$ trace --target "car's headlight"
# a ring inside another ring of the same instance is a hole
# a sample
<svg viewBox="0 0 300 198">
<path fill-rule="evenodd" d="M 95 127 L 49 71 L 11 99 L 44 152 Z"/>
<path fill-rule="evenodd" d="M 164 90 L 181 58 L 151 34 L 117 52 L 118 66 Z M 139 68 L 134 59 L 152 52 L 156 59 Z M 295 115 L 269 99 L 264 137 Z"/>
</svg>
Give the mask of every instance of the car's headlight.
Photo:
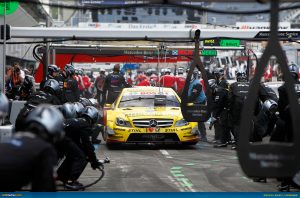
<svg viewBox="0 0 300 198">
<path fill-rule="evenodd" d="M 124 119 L 120 118 L 116 118 L 116 125 L 118 126 L 127 127 L 131 127 L 131 125 L 129 121 L 125 121 Z"/>
<path fill-rule="evenodd" d="M 175 125 L 175 127 L 178 127 L 185 126 L 189 124 L 185 119 L 180 119 L 182 120 L 177 121 Z"/>
</svg>

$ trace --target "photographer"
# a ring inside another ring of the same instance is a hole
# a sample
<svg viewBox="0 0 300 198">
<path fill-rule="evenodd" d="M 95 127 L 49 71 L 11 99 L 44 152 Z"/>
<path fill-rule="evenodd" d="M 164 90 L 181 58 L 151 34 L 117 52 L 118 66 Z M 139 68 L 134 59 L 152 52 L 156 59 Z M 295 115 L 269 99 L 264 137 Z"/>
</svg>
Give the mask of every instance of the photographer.
<svg viewBox="0 0 300 198">
<path fill-rule="evenodd" d="M 14 63 L 13 67 L 8 67 L 6 73 L 5 82 L 6 80 L 6 94 L 9 99 L 15 99 L 16 96 L 19 95 L 19 91 L 24 80 L 21 74 L 21 70 L 19 65 L 18 63 Z"/>
</svg>

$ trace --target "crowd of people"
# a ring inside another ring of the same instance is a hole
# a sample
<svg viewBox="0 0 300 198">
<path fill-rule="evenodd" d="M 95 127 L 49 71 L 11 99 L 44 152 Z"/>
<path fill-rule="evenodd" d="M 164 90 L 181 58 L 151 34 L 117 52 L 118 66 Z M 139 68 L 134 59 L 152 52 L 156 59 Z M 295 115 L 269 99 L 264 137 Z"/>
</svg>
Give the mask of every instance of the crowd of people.
<svg viewBox="0 0 300 198">
<path fill-rule="evenodd" d="M 16 120 L 14 137 L 8 142 L 0 144 L 0 156 L 10 156 L 0 160 L 0 170 L 6 170 L 0 172 L 0 176 L 4 182 L 0 182 L 0 191 L 13 191 L 20 190 L 22 186 L 31 183 L 33 191 L 55 191 L 55 181 L 62 181 L 65 187 L 71 189 L 78 189 L 83 186 L 78 179 L 89 161 L 92 168 L 96 169 L 103 165 L 102 161 L 97 158 L 93 144 L 101 142 L 97 138 L 101 129 L 102 120 L 99 115 L 99 109 L 106 103 L 113 103 L 124 87 L 139 86 L 157 86 L 173 88 L 181 97 L 186 81 L 186 75 L 181 69 L 174 76 L 170 69 L 165 69 L 159 76 L 153 69 L 146 72 L 139 72 L 135 78 L 131 76 L 126 77 L 120 73 L 120 65 L 116 64 L 113 68 L 112 73 L 106 74 L 106 70 L 100 70 L 100 75 L 93 81 L 79 69 L 75 69 L 73 65 L 67 64 L 62 71 L 57 65 L 49 65 L 47 78 L 41 82 L 39 90 L 35 90 L 34 77 L 27 75 L 22 79 L 20 66 L 16 65 L 7 69 L 6 82 L 6 89 L 7 99 L 4 94 L 0 94 L 0 116 L 4 117 L 7 113 L 8 99 L 26 100 L 25 106 L 21 110 Z M 240 132 L 241 112 L 251 84 L 244 69 L 239 70 L 235 72 L 236 82 L 229 85 L 224 68 L 216 67 L 211 74 L 206 68 L 209 87 L 205 87 L 200 71 L 194 71 L 191 80 L 188 92 L 188 101 L 194 103 L 207 104 L 206 90 L 210 89 L 212 96 L 212 111 L 209 128 L 214 128 L 214 140 L 208 142 L 205 123 L 198 122 L 198 130 L 201 141 L 212 143 L 216 149 L 229 146 L 236 150 Z M 293 138 L 291 119 L 289 115 L 289 106 L 286 88 L 284 84 L 278 88 L 279 96 L 269 87 L 261 83 L 256 107 L 253 112 L 252 133 L 249 142 L 261 142 L 266 136 L 270 136 L 270 141 L 285 142 L 292 142 Z M 279 190 L 286 190 L 295 185 L 290 178 L 280 178 Z M 298 67 L 291 65 L 289 69 L 294 78 L 296 87 L 300 86 L 298 79 Z M 57 175 L 53 176 L 53 169 L 64 156 L 65 158 L 56 171 Z M 266 182 L 266 178 L 252 178 L 257 182 Z M 300 98 L 300 88 L 295 91 Z"/>
<path fill-rule="evenodd" d="M 24 186 L 31 183 L 31 191 L 56 191 L 56 181 L 61 181 L 65 188 L 73 190 L 80 189 L 85 187 L 77 181 L 89 162 L 94 170 L 102 167 L 104 162 L 97 158 L 93 144 L 101 142 L 97 138 L 101 129 L 101 119 L 99 115 L 99 105 L 97 100 L 84 98 L 84 91 L 80 90 L 75 68 L 71 65 L 66 65 L 62 71 L 54 64 L 49 67 L 47 78 L 41 83 L 38 91 L 33 90 L 29 92 L 24 106 L 21 110 L 16 120 L 14 134 L 10 141 L 0 144 L 1 155 L 0 166 L 0 177 L 6 181 L 0 183 L 0 191 L 15 191 L 19 190 Z M 2 94 L 0 104 L 7 107 L 9 106 L 7 97 Z M 4 117 L 8 112 L 8 107 L 0 113 Z M 25 81 L 20 79 L 20 86 L 23 86 Z M 54 172 L 56 165 L 60 164 L 56 171 Z"/>
</svg>

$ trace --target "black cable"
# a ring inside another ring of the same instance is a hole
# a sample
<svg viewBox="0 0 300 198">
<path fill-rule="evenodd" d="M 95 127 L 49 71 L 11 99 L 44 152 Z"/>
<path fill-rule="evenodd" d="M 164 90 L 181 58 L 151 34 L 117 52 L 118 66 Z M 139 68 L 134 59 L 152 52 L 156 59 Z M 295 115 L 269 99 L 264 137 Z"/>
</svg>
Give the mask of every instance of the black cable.
<svg viewBox="0 0 300 198">
<path fill-rule="evenodd" d="M 50 3 L 46 3 L 33 0 L 15 0 L 21 3 L 28 4 L 32 4 L 43 5 L 47 6 L 63 8 L 68 9 L 91 10 L 92 10 L 115 9 L 139 7 L 144 7 L 148 6 L 149 7 L 165 5 L 196 10 L 201 11 L 220 14 L 241 15 L 250 15 L 261 14 L 265 14 L 270 12 L 270 9 L 257 10 L 249 11 L 229 11 L 219 10 L 202 7 L 184 4 L 175 2 L 176 1 L 157 1 L 155 2 L 160 2 L 160 4 L 147 3 L 134 4 L 116 5 L 101 5 L 101 7 L 97 6 L 89 5 L 80 6 L 76 5 L 71 5 Z M 299 9 L 300 5 L 294 5 L 292 6 L 282 7 L 278 10 L 280 11 L 284 11 L 294 9 Z M 2 0 L 2 2 L 8 2 L 11 0 Z"/>
<path fill-rule="evenodd" d="M 91 183 L 80 187 L 75 187 L 71 189 L 68 190 L 78 191 L 81 190 L 85 190 L 87 188 L 92 186 L 96 184 L 104 177 L 105 173 L 103 169 L 104 168 L 100 168 L 98 169 L 101 173 L 101 174 L 98 179 Z"/>
<path fill-rule="evenodd" d="M 33 49 L 33 57 L 34 57 L 36 61 L 43 63 L 42 57 L 41 57 L 37 55 L 37 51 L 39 47 L 45 47 L 42 45 L 36 45 Z"/>
</svg>

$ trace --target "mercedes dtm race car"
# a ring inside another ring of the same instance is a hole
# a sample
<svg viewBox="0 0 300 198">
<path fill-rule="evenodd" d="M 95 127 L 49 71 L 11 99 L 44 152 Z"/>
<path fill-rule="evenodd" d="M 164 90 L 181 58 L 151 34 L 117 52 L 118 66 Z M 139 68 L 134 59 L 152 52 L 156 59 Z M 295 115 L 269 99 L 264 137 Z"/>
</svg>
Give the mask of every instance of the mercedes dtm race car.
<svg viewBox="0 0 300 198">
<path fill-rule="evenodd" d="M 180 104 L 180 98 L 172 88 L 146 87 L 136 87 L 134 88 L 125 88 L 113 105 L 106 105 L 104 112 L 104 126 L 103 137 L 108 145 L 112 145 L 122 143 L 180 143 L 188 145 L 194 145 L 200 140 L 196 129 L 198 124 L 185 121 L 181 113 Z"/>
</svg>

